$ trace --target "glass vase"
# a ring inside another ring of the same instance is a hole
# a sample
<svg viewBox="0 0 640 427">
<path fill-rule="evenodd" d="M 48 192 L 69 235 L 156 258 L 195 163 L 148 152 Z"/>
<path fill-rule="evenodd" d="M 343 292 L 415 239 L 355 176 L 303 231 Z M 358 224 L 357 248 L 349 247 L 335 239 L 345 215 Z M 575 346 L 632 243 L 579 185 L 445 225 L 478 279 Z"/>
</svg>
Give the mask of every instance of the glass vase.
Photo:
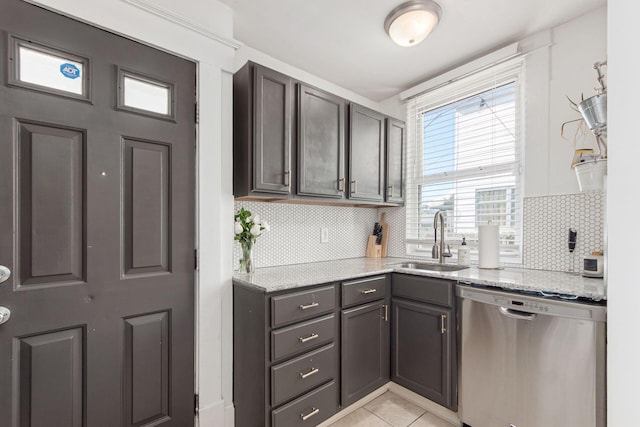
<svg viewBox="0 0 640 427">
<path fill-rule="evenodd" d="M 244 273 L 254 273 L 253 248 L 253 242 L 247 242 L 243 241 L 240 242 L 241 248 L 241 256 L 239 262 L 239 272 Z"/>
</svg>

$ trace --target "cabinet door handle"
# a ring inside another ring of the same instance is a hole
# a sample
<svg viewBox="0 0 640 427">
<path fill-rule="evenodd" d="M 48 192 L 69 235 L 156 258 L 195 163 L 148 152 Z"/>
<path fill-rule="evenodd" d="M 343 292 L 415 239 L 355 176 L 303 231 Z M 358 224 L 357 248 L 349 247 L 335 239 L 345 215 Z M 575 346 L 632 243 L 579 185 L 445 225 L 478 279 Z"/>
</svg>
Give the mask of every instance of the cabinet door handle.
<svg viewBox="0 0 640 427">
<path fill-rule="evenodd" d="M 287 187 L 291 187 L 291 172 L 288 170 L 284 172 L 285 178 L 285 186 Z"/>
<path fill-rule="evenodd" d="M 311 308 L 318 307 L 319 305 L 319 303 L 318 302 L 314 302 L 309 304 L 304 305 L 300 305 L 299 308 L 302 310 L 310 309 Z"/>
<path fill-rule="evenodd" d="M 440 317 L 441 323 L 441 334 L 445 334 L 447 330 L 446 327 L 446 322 L 447 316 L 444 314 L 443 313 Z"/>
<path fill-rule="evenodd" d="M 301 420 L 304 421 L 314 416 L 320 412 L 320 410 L 316 408 L 312 408 L 312 411 L 309 413 L 305 415 L 306 414 L 300 414 Z"/>
<path fill-rule="evenodd" d="M 352 190 L 351 194 L 356 194 L 357 192 L 357 180 L 352 180 L 351 183 L 353 188 L 353 192 Z"/>
<path fill-rule="evenodd" d="M 378 290 L 376 289 L 365 289 L 360 291 L 360 293 L 364 295 L 375 293 Z"/>
<path fill-rule="evenodd" d="M 394 187 L 395 186 L 392 185 L 388 186 L 389 191 L 390 189 L 389 197 L 393 197 Z"/>
<path fill-rule="evenodd" d="M 344 190 L 345 178 L 341 178 L 339 179 L 338 180 L 338 191 L 340 192 L 344 192 Z"/>
<path fill-rule="evenodd" d="M 388 322 L 388 306 L 386 303 L 384 306 L 383 304 L 384 312 L 384 321 L 387 322 Z"/>
<path fill-rule="evenodd" d="M 311 333 L 309 336 L 305 337 L 300 337 L 299 339 L 300 343 L 305 343 L 312 340 L 316 339 L 320 336 L 319 335 L 315 333 Z"/>
<path fill-rule="evenodd" d="M 311 368 L 311 370 L 305 373 L 301 373 L 299 374 L 302 379 L 305 379 L 319 372 L 319 369 L 317 368 Z"/>
</svg>

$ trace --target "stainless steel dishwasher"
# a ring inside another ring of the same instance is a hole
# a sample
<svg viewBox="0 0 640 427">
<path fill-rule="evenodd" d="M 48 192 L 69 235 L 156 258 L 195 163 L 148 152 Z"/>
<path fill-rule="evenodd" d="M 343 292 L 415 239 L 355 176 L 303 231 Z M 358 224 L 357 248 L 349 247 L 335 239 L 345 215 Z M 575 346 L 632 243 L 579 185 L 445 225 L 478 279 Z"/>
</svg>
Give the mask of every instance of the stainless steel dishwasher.
<svg viewBox="0 0 640 427">
<path fill-rule="evenodd" d="M 606 306 L 596 303 L 569 301 L 462 285 L 457 286 L 458 301 L 460 366 L 459 413 L 465 426 L 480 427 L 605 427 L 606 417 L 605 372 L 606 334 Z"/>
</svg>

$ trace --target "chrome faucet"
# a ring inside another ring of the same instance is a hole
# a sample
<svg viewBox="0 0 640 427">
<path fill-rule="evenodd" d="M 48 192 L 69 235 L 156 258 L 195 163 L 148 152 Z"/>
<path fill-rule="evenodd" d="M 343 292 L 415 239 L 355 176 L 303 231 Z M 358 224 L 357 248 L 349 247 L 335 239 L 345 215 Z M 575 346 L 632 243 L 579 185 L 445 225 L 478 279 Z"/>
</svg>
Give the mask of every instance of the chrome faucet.
<svg viewBox="0 0 640 427">
<path fill-rule="evenodd" d="M 444 216 L 441 211 L 437 211 L 435 215 L 433 220 L 434 232 L 434 244 L 432 248 L 432 258 L 434 259 L 438 258 L 440 264 L 444 264 L 444 258 L 452 256 L 449 245 L 446 245 L 446 252 L 445 249 L 445 231 Z M 438 219 L 440 223 L 440 242 L 438 247 L 437 233 L 438 227 Z"/>
</svg>

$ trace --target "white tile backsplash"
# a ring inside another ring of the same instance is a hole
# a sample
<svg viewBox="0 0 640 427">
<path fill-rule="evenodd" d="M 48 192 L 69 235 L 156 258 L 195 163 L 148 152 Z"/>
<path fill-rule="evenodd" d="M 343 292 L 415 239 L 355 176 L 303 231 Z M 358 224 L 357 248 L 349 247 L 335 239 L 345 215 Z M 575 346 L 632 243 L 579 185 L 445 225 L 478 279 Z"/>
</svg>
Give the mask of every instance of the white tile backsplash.
<svg viewBox="0 0 640 427">
<path fill-rule="evenodd" d="M 524 198 L 524 265 L 528 268 L 559 271 L 581 271 L 582 257 L 589 254 L 593 251 L 602 251 L 604 239 L 604 203 L 605 199 L 603 193 L 581 193 L 564 195 Z M 577 232 L 576 247 L 572 255 L 568 249 L 568 228 L 574 228 Z"/>
<path fill-rule="evenodd" d="M 374 224 L 377 220 L 378 212 L 377 208 L 368 208 L 259 202 L 235 201 L 236 213 L 242 206 L 253 214 L 258 214 L 271 225 L 271 231 L 260 236 L 254 246 L 254 260 L 256 268 L 360 257 L 365 255 L 368 236 L 372 233 Z M 238 262 L 240 255 L 240 245 L 234 241 L 233 251 L 234 269 L 238 268 Z M 328 228 L 329 243 L 321 243 L 321 228 Z"/>
<path fill-rule="evenodd" d="M 388 257 L 406 257 L 405 244 L 405 208 L 371 208 L 235 201 L 236 212 L 241 207 L 258 214 L 271 225 L 271 231 L 259 237 L 255 246 L 254 258 L 256 267 L 276 266 L 359 257 L 364 256 L 368 237 L 372 232 L 374 224 L 384 211 L 389 225 Z M 523 266 L 527 268 L 557 271 L 580 271 L 582 256 L 603 248 L 604 208 L 604 197 L 602 193 L 581 193 L 574 194 L 524 198 Z M 571 226 L 578 231 L 577 244 L 573 256 L 567 249 L 568 230 Z M 240 256 L 240 246 L 234 242 L 233 257 L 235 270 Z M 329 231 L 329 243 L 320 243 L 321 230 L 324 226 Z"/>
</svg>

